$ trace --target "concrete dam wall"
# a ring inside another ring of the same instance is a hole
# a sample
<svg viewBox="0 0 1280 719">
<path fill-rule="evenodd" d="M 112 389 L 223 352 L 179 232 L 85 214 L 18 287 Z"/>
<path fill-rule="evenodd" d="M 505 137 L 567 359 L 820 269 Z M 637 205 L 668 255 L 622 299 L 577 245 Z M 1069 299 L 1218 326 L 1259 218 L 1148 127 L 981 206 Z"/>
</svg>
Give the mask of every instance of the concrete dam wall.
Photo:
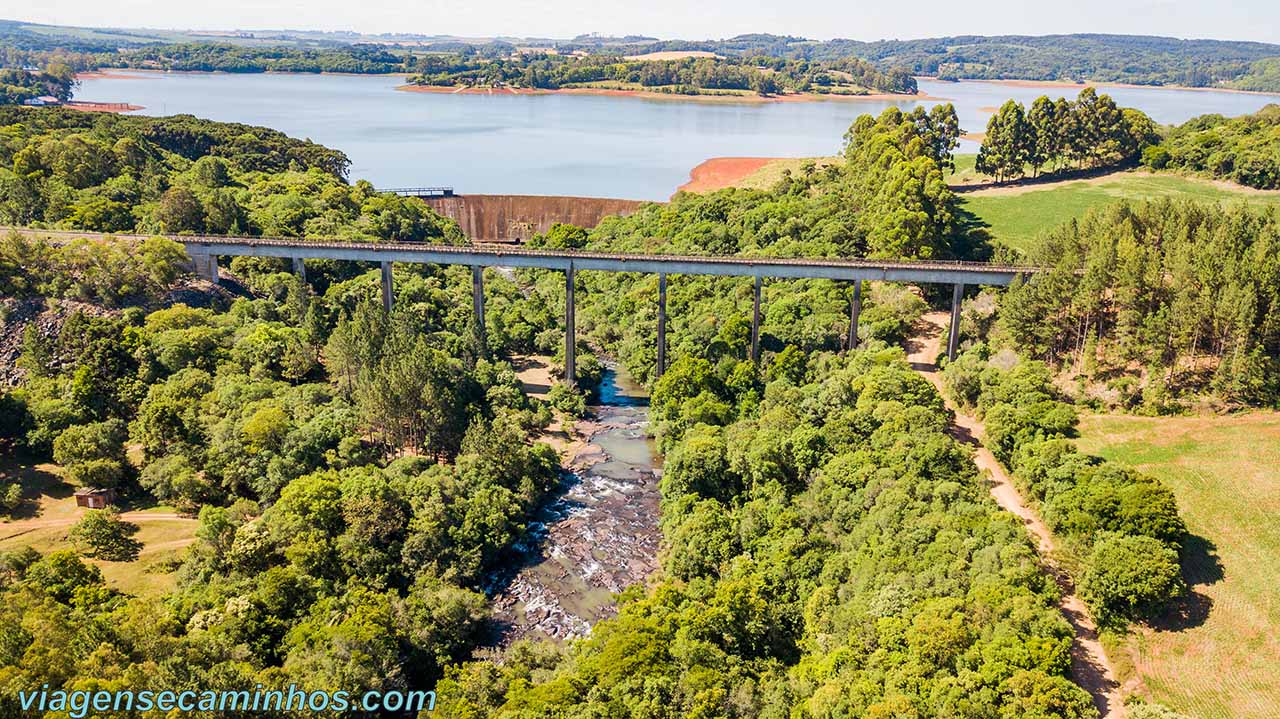
<svg viewBox="0 0 1280 719">
<path fill-rule="evenodd" d="M 588 228 L 596 226 L 604 217 L 612 215 L 628 215 L 636 211 L 644 202 L 624 199 L 522 195 L 456 195 L 443 197 L 425 197 L 421 199 L 441 214 L 456 221 L 467 236 L 477 242 L 500 242 L 523 243 L 536 234 L 546 232 L 555 223 L 566 223 Z"/>
</svg>

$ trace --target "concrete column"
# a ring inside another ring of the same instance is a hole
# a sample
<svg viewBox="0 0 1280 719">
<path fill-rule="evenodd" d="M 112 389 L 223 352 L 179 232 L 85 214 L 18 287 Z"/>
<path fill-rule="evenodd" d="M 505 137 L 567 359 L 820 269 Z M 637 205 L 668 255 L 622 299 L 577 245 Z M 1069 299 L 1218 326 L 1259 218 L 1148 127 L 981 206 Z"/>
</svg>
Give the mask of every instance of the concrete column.
<svg viewBox="0 0 1280 719">
<path fill-rule="evenodd" d="M 575 286 L 575 270 L 571 262 L 566 272 L 566 306 L 565 315 L 566 319 L 565 342 L 565 381 L 571 385 L 576 384 L 576 347 L 575 304 L 574 294 Z"/>
<path fill-rule="evenodd" d="M 658 315 L 657 332 L 657 351 L 656 378 L 661 378 L 665 371 L 666 365 L 666 313 L 667 279 L 666 273 L 659 273 L 658 279 L 659 283 Z"/>
<path fill-rule="evenodd" d="M 294 274 L 304 283 L 306 282 L 306 271 L 304 259 L 299 257 L 294 257 L 292 260 L 292 269 Z"/>
<path fill-rule="evenodd" d="M 472 267 L 473 291 L 473 311 L 475 318 L 477 334 L 482 349 L 487 355 L 487 345 L 486 338 L 483 278 L 483 267 L 477 265 Z"/>
<path fill-rule="evenodd" d="M 218 263 L 218 256 L 210 254 L 207 258 L 208 266 L 206 277 L 215 284 L 219 283 L 220 279 Z"/>
<path fill-rule="evenodd" d="M 856 348 L 858 343 L 858 326 L 862 301 L 862 280 L 854 280 L 854 292 L 851 304 L 850 315 L 850 322 L 848 330 L 847 349 L 851 350 Z"/>
<path fill-rule="evenodd" d="M 954 361 L 958 350 L 961 303 L 964 289 L 964 284 L 958 283 L 953 286 L 953 299 L 950 325 L 949 330 L 947 346 L 947 356 L 949 361 Z"/>
<path fill-rule="evenodd" d="M 754 279 L 753 311 L 751 333 L 751 358 L 753 362 L 759 362 L 760 358 L 760 308 L 762 284 L 762 277 L 757 275 Z"/>
<path fill-rule="evenodd" d="M 390 313 L 393 307 L 394 302 L 392 268 L 392 263 L 385 261 L 381 263 L 381 291 L 384 308 L 386 312 Z"/>
<path fill-rule="evenodd" d="M 191 267 L 192 271 L 196 276 L 204 279 L 208 279 L 208 256 L 204 254 L 188 253 L 191 260 Z"/>
</svg>

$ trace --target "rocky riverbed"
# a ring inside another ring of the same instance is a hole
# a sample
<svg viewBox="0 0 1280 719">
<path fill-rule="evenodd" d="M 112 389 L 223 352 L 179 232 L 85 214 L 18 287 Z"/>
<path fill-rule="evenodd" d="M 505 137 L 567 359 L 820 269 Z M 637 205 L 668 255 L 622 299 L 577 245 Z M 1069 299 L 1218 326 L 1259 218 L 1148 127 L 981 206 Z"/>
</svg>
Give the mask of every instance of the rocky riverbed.
<svg viewBox="0 0 1280 719">
<path fill-rule="evenodd" d="M 617 612 L 611 595 L 635 583 L 643 582 L 657 567 L 659 490 L 656 454 L 645 430 L 648 423 L 647 401 L 639 389 L 611 368 L 601 386 L 600 404 L 592 407 L 592 416 L 576 425 L 586 442 L 570 457 L 562 485 L 543 507 L 526 541 L 516 548 L 521 558 L 512 568 L 491 578 L 489 589 L 500 634 L 498 644 L 506 644 L 532 633 L 563 639 L 587 635 L 594 623 Z"/>
</svg>

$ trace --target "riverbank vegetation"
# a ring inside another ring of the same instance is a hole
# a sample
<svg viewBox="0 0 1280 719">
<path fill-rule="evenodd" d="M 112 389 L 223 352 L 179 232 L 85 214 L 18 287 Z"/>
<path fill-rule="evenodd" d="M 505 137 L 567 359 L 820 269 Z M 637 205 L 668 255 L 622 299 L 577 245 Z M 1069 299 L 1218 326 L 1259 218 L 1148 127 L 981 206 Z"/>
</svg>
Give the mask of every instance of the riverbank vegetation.
<svg viewBox="0 0 1280 719">
<path fill-rule="evenodd" d="M 74 71 L 67 65 L 53 64 L 43 69 L 18 69 L 0 66 L 0 105 L 21 105 L 30 100 L 49 95 L 61 101 L 69 100 L 74 86 Z"/>
<path fill-rule="evenodd" d="M 486 629 L 483 578 L 525 533 L 529 516 L 558 478 L 556 453 L 531 438 L 551 418 L 548 408 L 525 397 L 506 356 L 509 333 L 491 333 L 494 350 L 477 345 L 469 307 L 470 275 L 464 268 L 396 267 L 397 309 L 387 316 L 378 301 L 378 272 L 360 272 L 319 292 L 269 260 L 234 263 L 236 277 L 256 293 L 239 296 L 192 283 L 182 275 L 182 249 L 166 240 L 150 240 L 141 253 L 121 242 L 84 240 L 62 247 L 9 237 L 0 254 L 48 259 L 26 286 L 24 264 L 4 266 L 5 336 L 21 335 L 21 384 L 0 394 L 4 451 L 12 456 L 56 460 L 73 484 L 113 488 L 121 502 L 137 507 L 160 501 L 200 515 L 195 541 L 180 560 L 154 570 L 175 575 L 176 587 L 164 596 L 132 596 L 106 586 L 101 572 L 76 552 L 127 561 L 139 550 L 128 524 L 93 514 L 71 531 L 78 541 L 42 554 L 17 547 L 0 555 L 4 674 L 17 684 L 45 683 L 72 689 L 117 679 L 132 690 L 162 689 L 180 682 L 207 689 L 279 684 L 361 690 L 430 688 L 447 662 L 463 657 Z M 79 280 L 73 261 L 90 255 L 113 257 L 117 276 L 148 278 L 139 291 L 116 286 L 109 295 L 129 298 L 123 310 L 53 297 Z M 488 284 L 492 311 L 523 320 L 530 335 L 550 329 L 550 312 L 496 274 Z M 16 715 L 16 694 L 7 691 L 0 705 Z M 22 492 L 13 509 L 26 513 L 29 501 Z M 175 301 L 175 296 L 209 305 L 199 308 Z M 58 656 L 56 666 L 36 658 Z"/>
<path fill-rule="evenodd" d="M 146 69 L 151 70 L 247 73 L 274 72 L 382 74 L 406 72 L 412 69 L 413 58 L 384 46 L 359 44 L 324 48 L 304 48 L 284 46 L 250 46 L 208 42 L 150 46 L 111 53 L 99 54 L 96 58 L 99 67 Z"/>
<path fill-rule="evenodd" d="M 199 515 L 197 539 L 176 569 L 176 589 L 160 600 L 113 592 L 73 550 L 7 552 L 0 563 L 0 660 L 14 685 L 237 688 L 259 684 L 359 691 L 437 687 L 437 711 L 456 717 L 579 714 L 622 716 L 1097 716 L 1086 693 L 1070 681 L 1071 631 L 1023 526 L 998 509 L 950 426 L 943 400 L 898 349 L 927 303 L 912 287 L 869 285 L 856 347 L 845 347 L 851 286 L 827 281 L 778 281 L 765 287 L 760 363 L 749 359 L 752 294 L 749 279 L 675 277 L 669 289 L 671 366 L 655 378 L 656 277 L 579 272 L 578 317 L 583 345 L 604 349 L 650 385 L 653 430 L 664 453 L 661 570 L 649 586 L 626 590 L 619 615 L 569 647 L 521 641 L 492 661 L 467 661 L 487 630 L 486 578 L 532 530 L 531 514 L 556 482 L 555 453 L 535 441 L 551 410 L 523 393 L 505 356 L 562 344 L 563 274 L 530 270 L 487 274 L 486 344 L 478 341 L 467 268 L 395 267 L 396 310 L 382 311 L 377 269 L 356 263 L 308 262 L 305 282 L 275 259 L 233 259 L 234 293 L 189 281 L 178 246 L 162 238 L 132 247 L 83 240 L 60 247 L 14 236 L 0 242 L 0 284 L 8 317 L 22 318 L 20 387 L 0 393 L 5 446 L 59 461 L 76 481 L 116 488 L 126 502 L 164 502 Z M 6 170 L 7 213 L 37 208 L 27 222 L 77 227 L 78 218 L 113 217 L 130 230 L 208 230 L 230 216 L 246 231 L 297 236 L 462 241 L 456 227 L 415 203 L 346 184 L 344 155 L 263 129 L 182 118 L 101 118 L 42 111 L 2 124 Z M 1272 381 L 1273 218 L 1234 210 L 1152 207 L 1063 229 L 1044 251 L 1056 269 L 1008 292 L 991 322 L 1023 353 L 1061 365 L 1080 340 L 1121 371 L 1158 361 L 1165 332 L 1233 369 L 1209 389 L 1260 402 Z M 859 117 L 847 131 L 840 164 L 803 166 L 768 189 L 681 196 L 585 231 L 561 225 L 537 241 L 545 246 L 719 255 L 987 259 L 993 252 L 945 182 L 960 132 L 953 107 Z M 1137 473 L 1086 459 L 1063 440 L 1076 424 L 1047 367 L 1023 360 L 1003 365 L 979 348 L 949 369 L 959 396 L 983 409 L 994 451 L 1015 470 L 1080 556 L 1082 589 L 1106 622 L 1144 618 L 1183 587 L 1176 563 L 1185 532 L 1166 489 Z M 60 211 L 115 202 L 119 214 Z M 1217 292 L 1208 310 L 1183 304 Z M 212 212 L 230 198 L 243 214 Z"/>
<path fill-rule="evenodd" d="M 818 64 L 858 60 L 872 65 L 879 73 L 936 76 L 943 79 L 1003 79 L 1075 82 L 1092 81 L 1174 86 L 1221 87 L 1274 92 L 1280 91 L 1276 68 L 1280 44 L 1106 34 L 1066 34 L 1042 36 L 964 36 L 901 40 L 858 41 L 846 39 L 820 40 L 753 32 L 720 40 L 668 40 L 639 36 L 614 37 L 587 35 L 560 40 L 532 39 L 473 40 L 408 33 L 369 35 L 288 30 L 261 37 L 253 33 L 200 33 L 166 30 L 96 30 L 0 21 L 0 43 L 21 51 L 67 51 L 97 54 L 107 67 L 127 63 L 158 69 L 191 69 L 241 71 L 413 72 L 408 66 L 413 58 L 454 55 L 499 58 L 551 50 L 562 56 L 582 55 L 618 58 L 664 52 L 700 52 L 739 60 L 764 57 Z M 882 91 L 903 91 L 887 86 Z"/>
<path fill-rule="evenodd" d="M 759 376 L 748 363 L 683 356 L 655 386 L 651 406 L 668 457 L 663 479 L 663 570 L 654 588 L 627 592 L 619 617 L 599 623 L 589 638 L 562 650 L 547 644 L 517 644 L 498 663 L 478 662 L 452 670 L 438 688 L 443 716 L 516 716 L 591 711 L 630 717 L 710 715 L 785 716 L 797 712 L 818 716 L 935 716 L 969 713 L 998 716 L 1094 717 L 1088 695 L 1068 680 L 1071 631 L 1054 606 L 1058 589 L 1040 570 L 1023 529 L 992 504 L 961 447 L 945 434 L 947 415 L 934 389 L 907 367 L 901 351 L 876 342 L 844 356 L 791 348 L 773 355 Z"/>
</svg>

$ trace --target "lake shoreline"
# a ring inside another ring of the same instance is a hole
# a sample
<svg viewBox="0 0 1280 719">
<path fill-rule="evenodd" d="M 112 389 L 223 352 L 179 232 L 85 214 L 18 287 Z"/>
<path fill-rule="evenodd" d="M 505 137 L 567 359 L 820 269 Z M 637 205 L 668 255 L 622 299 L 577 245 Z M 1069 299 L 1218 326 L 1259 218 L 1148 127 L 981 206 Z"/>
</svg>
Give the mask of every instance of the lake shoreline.
<svg viewBox="0 0 1280 719">
<path fill-rule="evenodd" d="M 940 80 L 936 77 L 920 76 L 916 78 L 935 82 L 963 84 L 993 84 L 1009 87 L 1039 89 L 1063 89 L 1070 88 L 1083 89 L 1087 87 L 1206 92 L 1217 92 L 1275 97 L 1280 97 L 1280 92 L 1274 92 L 1247 90 L 1224 87 L 1198 87 L 1178 85 L 1144 85 L 1140 84 L 1104 81 L 1095 81 L 1077 82 L 1058 80 L 985 79 Z"/>
<path fill-rule="evenodd" d="M 244 76 L 264 75 L 287 76 L 327 76 L 350 77 L 410 77 L 413 73 L 402 72 L 378 73 L 334 72 L 330 71 L 310 72 L 268 70 L 247 72 L 235 72 L 219 70 L 169 70 L 146 68 L 103 68 L 96 70 L 75 73 L 75 79 L 144 80 L 157 79 L 149 76 L 170 75 L 201 75 Z"/>
<path fill-rule="evenodd" d="M 765 157 L 717 157 L 704 160 L 690 170 L 689 180 L 677 188 L 676 192 L 703 193 L 712 192 L 732 186 L 776 160 L 791 158 Z"/>
<path fill-rule="evenodd" d="M 922 92 L 917 94 L 875 93 L 863 95 L 844 95 L 811 93 L 764 96 L 754 95 L 678 94 L 639 90 L 608 88 L 570 88 L 548 89 L 520 88 L 492 88 L 461 86 L 442 86 L 406 84 L 395 87 L 397 91 L 418 93 L 511 96 L 569 95 L 619 97 L 679 102 L 768 104 L 777 103 L 834 101 L 945 101 L 946 98 L 935 97 Z"/>
</svg>

